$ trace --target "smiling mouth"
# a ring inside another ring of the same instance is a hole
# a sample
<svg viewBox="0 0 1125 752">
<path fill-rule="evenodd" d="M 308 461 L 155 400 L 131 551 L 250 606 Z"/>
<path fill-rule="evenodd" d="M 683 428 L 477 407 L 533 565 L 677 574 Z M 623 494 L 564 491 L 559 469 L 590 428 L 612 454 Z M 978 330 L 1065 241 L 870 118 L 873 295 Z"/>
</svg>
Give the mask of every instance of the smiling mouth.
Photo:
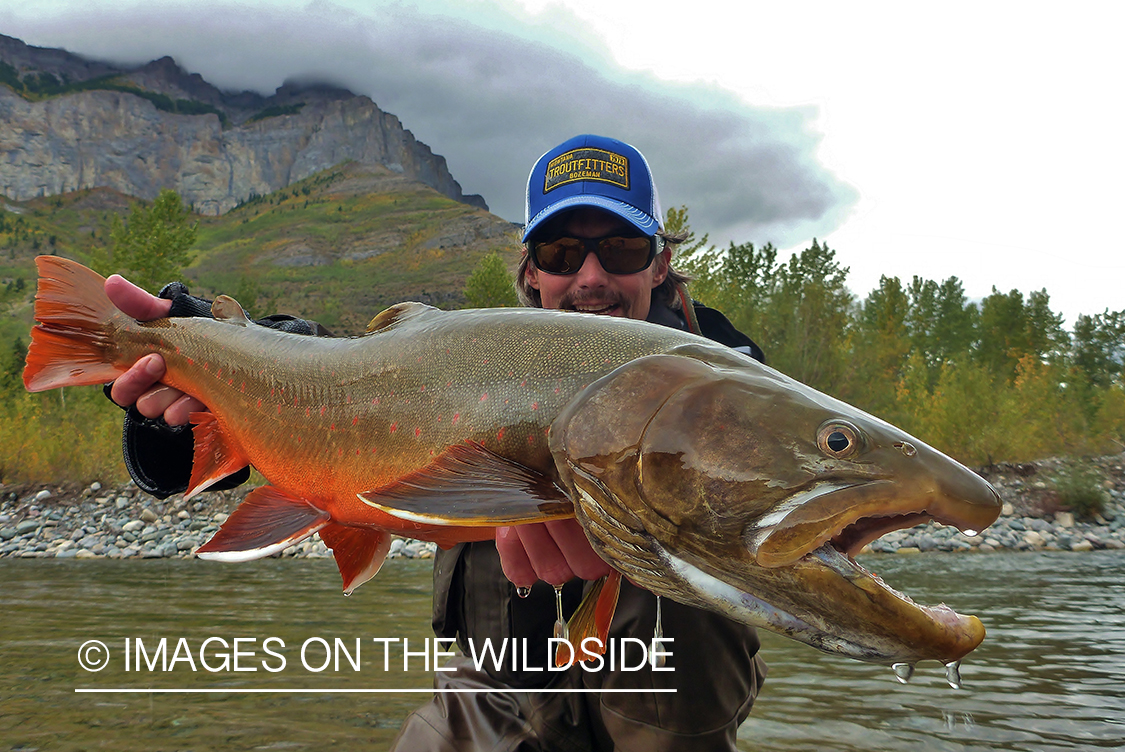
<svg viewBox="0 0 1125 752">
<path fill-rule="evenodd" d="M 573 304 L 572 310 L 585 313 L 591 313 L 597 315 L 612 315 L 620 310 L 620 305 L 616 303 L 612 303 L 607 305 L 599 304 Z"/>
</svg>

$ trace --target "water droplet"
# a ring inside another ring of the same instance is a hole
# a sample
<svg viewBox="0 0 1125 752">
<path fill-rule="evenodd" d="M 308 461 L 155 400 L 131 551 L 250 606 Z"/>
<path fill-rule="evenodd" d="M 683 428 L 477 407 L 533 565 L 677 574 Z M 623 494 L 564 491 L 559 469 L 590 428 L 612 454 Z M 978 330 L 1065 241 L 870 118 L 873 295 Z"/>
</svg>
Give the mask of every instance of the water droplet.
<svg viewBox="0 0 1125 752">
<path fill-rule="evenodd" d="M 966 529 L 961 532 L 967 537 L 976 537 L 980 532 L 972 529 Z"/>
<path fill-rule="evenodd" d="M 946 671 L 946 679 L 951 688 L 956 689 L 962 689 L 962 680 L 959 671 L 960 665 L 960 661 L 953 661 L 945 665 Z"/>
<path fill-rule="evenodd" d="M 520 586 L 516 588 L 516 593 L 519 598 L 525 598 L 529 597 L 532 589 L 529 587 L 524 587 Z"/>
<path fill-rule="evenodd" d="M 344 598 L 345 597 L 350 597 L 352 593 L 352 591 L 348 590 L 347 591 L 343 591 Z"/>
<path fill-rule="evenodd" d="M 666 660 L 664 654 L 665 646 L 659 641 L 663 639 L 661 600 L 661 596 L 656 595 L 656 614 L 652 650 L 652 656 L 651 660 L 653 668 L 661 668 L 665 666 Z"/>
<path fill-rule="evenodd" d="M 562 592 L 562 586 L 555 586 L 557 619 L 554 628 L 554 637 L 558 639 L 569 640 L 568 627 L 563 617 Z"/>
<path fill-rule="evenodd" d="M 903 662 L 892 664 L 892 669 L 898 681 L 903 684 L 908 683 L 914 674 L 915 668 L 913 664 Z"/>
</svg>

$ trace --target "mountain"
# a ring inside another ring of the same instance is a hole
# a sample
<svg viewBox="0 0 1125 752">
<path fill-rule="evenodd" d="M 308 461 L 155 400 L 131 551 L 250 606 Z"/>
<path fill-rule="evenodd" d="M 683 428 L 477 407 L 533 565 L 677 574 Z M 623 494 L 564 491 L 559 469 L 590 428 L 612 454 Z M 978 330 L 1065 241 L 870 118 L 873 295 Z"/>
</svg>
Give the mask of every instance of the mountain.
<svg viewBox="0 0 1125 752">
<path fill-rule="evenodd" d="M 17 39 L 0 35 L 0 193 L 17 201 L 99 187 L 150 200 L 163 188 L 175 189 L 199 213 L 220 216 L 253 197 L 271 193 L 344 162 L 383 166 L 392 172 L 421 183 L 458 202 L 488 210 L 482 196 L 464 194 L 443 159 L 370 99 L 326 84 L 287 82 L 268 97 L 252 92 L 223 92 L 166 57 L 132 69 L 86 59 L 63 50 L 30 46 Z"/>
<path fill-rule="evenodd" d="M 232 295 L 256 316 L 283 312 L 318 321 L 339 334 L 358 334 L 381 309 L 404 300 L 416 300 L 449 309 L 464 305 L 464 281 L 485 255 L 496 250 L 513 271 L 519 260 L 518 227 L 483 210 L 452 199 L 387 167 L 349 162 L 315 174 L 275 192 L 254 197 L 222 215 L 198 217 L 198 238 L 183 279 L 193 293 L 211 298 L 220 292 Z M 108 250 L 111 226 L 139 201 L 107 188 L 95 188 L 23 201 L 0 200 L 0 351 L 18 336 L 26 343 L 35 284 L 34 256 L 42 253 L 61 255 L 87 263 Z"/>
</svg>

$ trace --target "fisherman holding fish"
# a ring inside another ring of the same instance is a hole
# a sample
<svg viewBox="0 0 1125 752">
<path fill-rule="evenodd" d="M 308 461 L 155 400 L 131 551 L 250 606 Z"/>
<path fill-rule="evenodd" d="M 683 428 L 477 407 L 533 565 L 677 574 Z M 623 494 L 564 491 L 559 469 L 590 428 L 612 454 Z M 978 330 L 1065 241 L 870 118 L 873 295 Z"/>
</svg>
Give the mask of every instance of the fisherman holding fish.
<svg viewBox="0 0 1125 752">
<path fill-rule="evenodd" d="M 960 687 L 959 662 L 986 637 L 981 619 L 905 597 L 854 559 L 864 546 L 885 533 L 933 520 L 974 535 L 996 520 L 1001 508 L 998 492 L 978 475 L 910 434 L 763 365 L 754 345 L 717 314 L 692 303 L 673 271 L 651 174 L 640 152 L 618 141 L 584 135 L 544 154 L 529 178 L 524 260 L 518 282 L 532 308 L 444 311 L 417 303 L 400 303 L 376 315 L 363 338 L 324 338 L 312 323 L 280 316 L 253 326 L 236 300 L 220 295 L 210 307 L 174 285 L 155 298 L 116 275 L 108 279 L 62 256 L 39 256 L 35 320 L 22 381 L 30 392 L 115 381 L 110 395 L 129 407 L 124 446 L 130 471 L 142 488 L 162 497 L 186 489 L 185 500 L 254 466 L 269 482 L 249 493 L 196 555 L 231 563 L 270 556 L 316 533 L 333 552 L 346 594 L 376 575 L 397 533 L 460 548 L 439 557 L 435 571 L 435 630 L 469 650 L 457 672 L 440 674 L 436 699 L 407 719 L 397 749 L 730 749 L 764 675 L 753 627 L 764 627 L 818 649 L 888 666 L 905 682 L 920 661 L 940 660 L 950 686 Z M 569 620 L 580 578 L 595 577 Z M 576 666 L 563 651 L 568 639 L 582 654 Z M 485 639 L 503 655 L 495 662 L 483 655 Z M 191 434 L 167 427 L 191 420 Z M 658 595 L 702 611 L 662 603 Z"/>
<path fill-rule="evenodd" d="M 394 748 L 400 750 L 555 749 L 734 750 L 739 724 L 746 718 L 766 673 L 755 629 L 711 612 L 659 598 L 624 581 L 610 631 L 611 641 L 629 636 L 649 645 L 656 632 L 664 636 L 668 670 L 590 670 L 577 664 L 562 672 L 546 671 L 547 641 L 554 633 L 560 602 L 564 619 L 577 608 L 585 585 L 612 570 L 592 549 L 581 526 L 573 518 L 497 529 L 495 542 L 464 543 L 437 554 L 434 573 L 434 630 L 441 637 L 456 638 L 467 654 L 467 640 L 533 645 L 520 660 L 521 669 L 487 664 L 478 672 L 466 658 L 455 672 L 437 674 L 437 686 L 449 689 L 509 689 L 511 693 L 440 693 L 407 719 Z M 761 350 L 717 312 L 693 302 L 685 291 L 686 278 L 671 267 L 672 248 L 685 238 L 665 234 L 661 209 L 649 165 L 638 149 L 615 139 L 583 134 L 550 150 L 535 163 L 528 181 L 523 257 L 517 275 L 518 292 L 524 305 L 637 319 L 696 333 L 762 360 Z M 165 370 L 160 355 L 147 355 L 113 383 L 109 395 L 118 404 L 128 406 L 123 443 L 128 470 L 141 488 L 161 498 L 186 490 L 192 465 L 191 433 L 183 429 L 191 412 L 207 410 L 200 401 L 160 382 Z M 119 309 L 142 321 L 171 315 L 210 316 L 210 303 L 190 296 L 181 284 L 168 285 L 158 299 L 115 277 L 106 290 Z M 325 334 L 315 323 L 277 315 L 258 323 L 294 333 Z M 544 688 L 639 691 L 594 693 L 535 693 Z M 237 473 L 213 488 L 231 487 L 245 481 L 246 473 Z M 676 693 L 654 693 L 648 689 L 675 689 Z"/>
</svg>

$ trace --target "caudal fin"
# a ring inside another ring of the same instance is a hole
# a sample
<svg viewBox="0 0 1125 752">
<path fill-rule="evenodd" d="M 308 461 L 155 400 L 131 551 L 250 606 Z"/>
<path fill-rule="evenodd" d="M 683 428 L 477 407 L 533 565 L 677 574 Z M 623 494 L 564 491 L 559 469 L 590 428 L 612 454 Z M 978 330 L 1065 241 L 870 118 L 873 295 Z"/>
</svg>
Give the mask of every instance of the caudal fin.
<svg viewBox="0 0 1125 752">
<path fill-rule="evenodd" d="M 28 391 L 37 392 L 65 386 L 95 385 L 111 381 L 126 370 L 126 366 L 113 364 L 112 354 L 116 348 L 112 335 L 127 319 L 110 301 L 104 291 L 104 278 L 81 264 L 56 256 L 40 256 L 35 259 L 39 274 L 38 289 L 35 301 L 35 318 L 39 323 L 33 329 L 23 379 Z"/>
</svg>

